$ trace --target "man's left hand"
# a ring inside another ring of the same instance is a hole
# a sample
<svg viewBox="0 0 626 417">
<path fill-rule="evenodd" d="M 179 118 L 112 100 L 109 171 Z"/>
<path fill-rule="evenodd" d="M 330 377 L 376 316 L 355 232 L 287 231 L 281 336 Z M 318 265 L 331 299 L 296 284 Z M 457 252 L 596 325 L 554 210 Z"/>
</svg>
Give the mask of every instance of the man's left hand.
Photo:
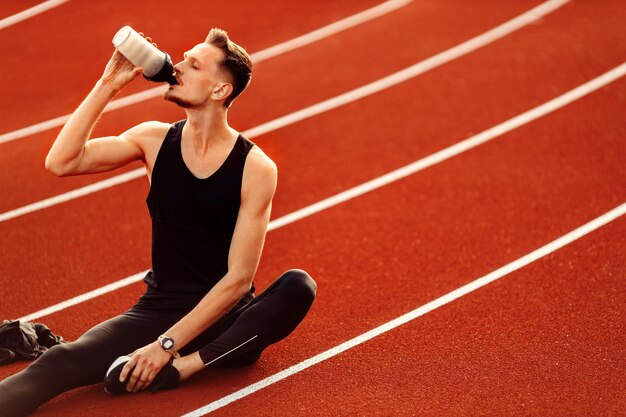
<svg viewBox="0 0 626 417">
<path fill-rule="evenodd" d="M 120 382 L 124 382 L 129 376 L 129 380 L 127 387 L 127 392 L 135 392 L 148 388 L 158 373 L 171 357 L 171 355 L 162 349 L 158 341 L 152 343 L 137 350 L 131 354 L 131 360 L 126 363 L 120 375 Z M 128 375 L 132 369 L 132 374 Z"/>
</svg>

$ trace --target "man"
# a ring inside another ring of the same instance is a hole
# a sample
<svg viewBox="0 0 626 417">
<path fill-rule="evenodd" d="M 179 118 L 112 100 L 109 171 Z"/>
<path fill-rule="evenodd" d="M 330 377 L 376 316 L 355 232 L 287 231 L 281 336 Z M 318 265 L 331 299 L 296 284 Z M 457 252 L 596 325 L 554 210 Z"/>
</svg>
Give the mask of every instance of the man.
<svg viewBox="0 0 626 417">
<path fill-rule="evenodd" d="M 251 77 L 251 61 L 245 50 L 231 41 L 222 29 L 212 29 L 205 42 L 194 46 L 174 68 L 178 85 L 171 85 L 163 97 L 185 109 L 187 119 L 171 125 L 154 121 L 142 123 L 117 136 L 88 140 L 96 122 L 111 99 L 142 72 L 142 68 L 134 66 L 116 50 L 99 81 L 63 127 L 46 159 L 46 169 L 59 176 L 86 174 L 112 170 L 137 160 L 144 163 L 151 186 L 147 201 L 152 221 L 152 269 L 145 278 L 148 289 L 135 306 L 123 314 L 97 325 L 74 342 L 54 347 L 23 371 L 0 382 L 0 416 L 25 415 L 59 393 L 79 386 L 101 382 L 106 374 L 105 388 L 110 394 L 172 388 L 207 366 L 253 364 L 267 346 L 286 337 L 306 315 L 315 297 L 316 283 L 302 270 L 289 270 L 255 299 L 253 280 L 262 251 L 277 180 L 277 167 L 259 148 L 228 125 L 227 112 L 233 101 L 247 86 Z"/>
</svg>

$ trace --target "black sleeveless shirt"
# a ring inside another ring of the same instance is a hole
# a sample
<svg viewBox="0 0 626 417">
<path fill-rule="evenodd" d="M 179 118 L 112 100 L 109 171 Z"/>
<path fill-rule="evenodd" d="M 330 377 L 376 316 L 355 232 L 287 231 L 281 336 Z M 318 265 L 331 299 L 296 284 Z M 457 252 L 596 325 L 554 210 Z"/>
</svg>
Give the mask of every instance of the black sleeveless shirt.
<svg viewBox="0 0 626 417">
<path fill-rule="evenodd" d="M 182 130 L 186 120 L 173 123 L 164 140 L 153 168 L 150 191 L 146 200 L 152 221 L 152 271 L 143 279 L 149 285 L 148 292 L 172 295 L 178 294 L 199 301 L 228 271 L 228 254 L 239 210 L 244 166 L 248 153 L 255 144 L 240 134 L 231 152 L 221 166 L 208 178 L 200 179 L 193 175 L 184 162 L 181 149 Z"/>
</svg>

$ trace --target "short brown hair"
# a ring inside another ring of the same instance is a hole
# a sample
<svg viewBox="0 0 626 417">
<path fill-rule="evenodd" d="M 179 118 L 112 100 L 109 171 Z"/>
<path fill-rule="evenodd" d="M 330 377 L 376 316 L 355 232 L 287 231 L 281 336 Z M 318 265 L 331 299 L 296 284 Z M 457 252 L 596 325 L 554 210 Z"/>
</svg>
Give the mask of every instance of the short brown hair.
<svg viewBox="0 0 626 417">
<path fill-rule="evenodd" d="M 248 54 L 245 49 L 230 40 L 226 31 L 219 28 L 212 28 L 204 42 L 217 47 L 223 51 L 226 56 L 220 66 L 226 69 L 232 77 L 233 90 L 230 96 L 224 102 L 225 107 L 229 107 L 234 99 L 240 95 L 250 82 L 252 74 L 252 63 Z"/>
</svg>

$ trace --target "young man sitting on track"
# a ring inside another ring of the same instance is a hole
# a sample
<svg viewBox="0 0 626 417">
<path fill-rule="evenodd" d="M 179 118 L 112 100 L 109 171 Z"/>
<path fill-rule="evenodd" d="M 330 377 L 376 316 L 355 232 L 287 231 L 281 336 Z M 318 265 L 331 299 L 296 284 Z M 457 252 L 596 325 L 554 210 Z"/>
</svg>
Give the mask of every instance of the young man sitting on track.
<svg viewBox="0 0 626 417">
<path fill-rule="evenodd" d="M 253 280 L 262 251 L 277 180 L 276 166 L 259 148 L 227 124 L 227 112 L 232 102 L 247 86 L 251 77 L 251 61 L 245 50 L 229 40 L 225 31 L 212 28 L 205 42 L 194 46 L 175 67 L 176 85 L 170 86 L 163 97 L 185 109 L 187 119 L 173 124 L 152 121 L 139 124 L 118 136 L 88 140 L 95 123 L 114 96 L 142 72 L 116 50 L 99 81 L 63 127 L 46 159 L 46 168 L 58 176 L 94 173 L 112 170 L 137 160 L 144 162 L 151 185 L 147 201 L 152 221 L 152 269 L 146 276 L 147 290 L 135 305 L 123 314 L 95 326 L 74 342 L 55 346 L 24 370 L 0 382 L 0 416 L 23 416 L 61 392 L 105 380 L 105 390 L 115 394 L 148 389 L 154 391 L 172 388 L 207 366 L 251 364 L 257 360 L 265 348 L 289 335 L 306 315 L 315 297 L 316 283 L 302 270 L 288 270 L 255 299 Z"/>
</svg>

